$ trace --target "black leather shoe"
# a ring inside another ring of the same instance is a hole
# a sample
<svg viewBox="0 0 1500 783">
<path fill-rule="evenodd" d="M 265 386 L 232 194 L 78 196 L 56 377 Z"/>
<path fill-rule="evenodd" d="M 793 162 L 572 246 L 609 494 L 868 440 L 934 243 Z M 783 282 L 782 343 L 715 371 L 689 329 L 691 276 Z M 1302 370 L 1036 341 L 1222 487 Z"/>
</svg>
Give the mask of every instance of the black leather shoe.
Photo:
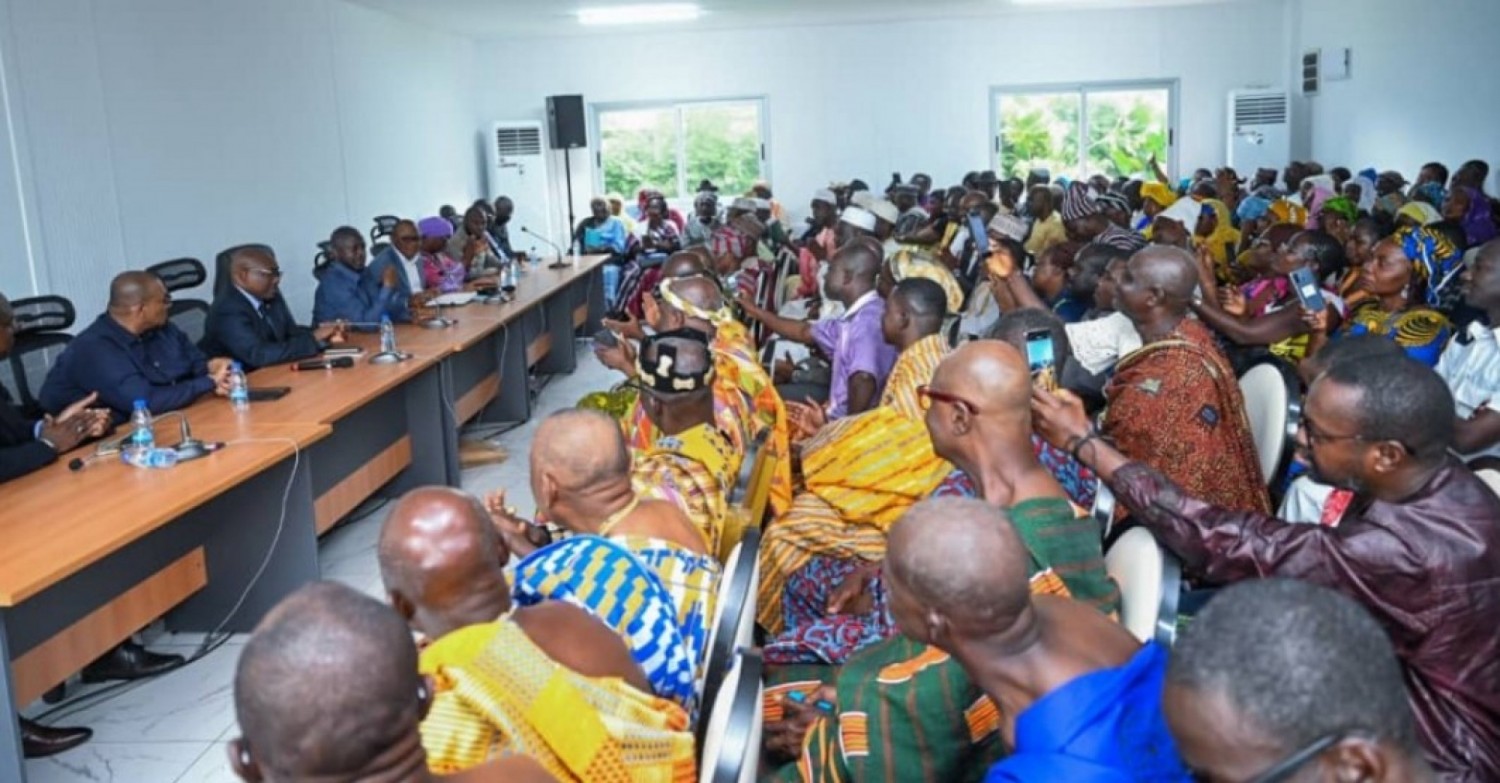
<svg viewBox="0 0 1500 783">
<path fill-rule="evenodd" d="M 161 674 L 183 663 L 183 657 L 178 655 L 163 655 L 150 652 L 140 645 L 126 641 L 82 670 L 82 680 L 86 683 L 94 683 L 112 680 L 133 680 Z"/>
<path fill-rule="evenodd" d="M 21 718 L 20 723 L 24 757 L 29 759 L 46 757 L 58 754 L 82 745 L 92 737 L 92 730 L 85 727 L 49 727 Z"/>
<path fill-rule="evenodd" d="M 66 696 L 66 683 L 61 683 L 45 692 L 42 697 L 44 703 L 51 705 L 60 703 Z"/>
</svg>

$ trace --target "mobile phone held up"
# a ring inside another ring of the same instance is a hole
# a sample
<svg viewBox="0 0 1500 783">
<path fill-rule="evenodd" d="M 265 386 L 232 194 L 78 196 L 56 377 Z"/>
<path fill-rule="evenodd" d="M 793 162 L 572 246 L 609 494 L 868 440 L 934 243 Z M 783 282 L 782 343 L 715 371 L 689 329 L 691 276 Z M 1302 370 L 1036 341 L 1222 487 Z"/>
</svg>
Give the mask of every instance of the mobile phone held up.
<svg viewBox="0 0 1500 783">
<path fill-rule="evenodd" d="M 607 329 L 596 332 L 593 336 L 593 343 L 597 346 L 604 348 L 615 348 L 618 344 L 618 339 L 614 332 Z"/>
<path fill-rule="evenodd" d="M 1047 329 L 1032 329 L 1024 333 L 1028 367 L 1035 385 L 1050 392 L 1057 389 L 1057 376 L 1055 350 L 1051 332 Z"/>
<path fill-rule="evenodd" d="M 1288 276 L 1292 286 L 1303 308 L 1313 312 L 1321 312 L 1326 308 L 1326 302 L 1314 272 L 1308 267 L 1302 267 L 1291 272 Z"/>
<path fill-rule="evenodd" d="M 970 236 L 973 241 L 976 252 L 983 253 L 987 252 L 989 245 L 987 226 L 982 213 L 978 210 L 971 210 L 967 216 Z"/>
</svg>

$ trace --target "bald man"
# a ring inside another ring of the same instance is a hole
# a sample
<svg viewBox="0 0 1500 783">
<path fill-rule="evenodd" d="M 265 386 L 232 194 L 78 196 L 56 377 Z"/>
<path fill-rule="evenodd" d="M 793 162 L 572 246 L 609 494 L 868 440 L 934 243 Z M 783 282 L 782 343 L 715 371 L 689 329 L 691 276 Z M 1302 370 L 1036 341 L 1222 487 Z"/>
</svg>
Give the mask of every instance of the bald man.
<svg viewBox="0 0 1500 783">
<path fill-rule="evenodd" d="M 238 662 L 234 686 L 236 716 L 242 735 L 229 743 L 229 761 L 237 776 L 246 782 L 333 779 L 355 783 L 389 780 L 398 770 L 402 781 L 428 783 L 439 779 L 428 771 L 426 755 L 419 738 L 418 725 L 432 704 L 433 681 L 417 673 L 417 651 L 399 618 L 376 601 L 340 584 L 323 582 L 302 587 L 267 614 L 245 647 Z M 536 760 L 518 754 L 443 780 L 482 783 L 554 781 Z M 320 698 L 307 698 L 315 690 Z"/>
<path fill-rule="evenodd" d="M 827 411 L 829 420 L 869 410 L 878 404 L 881 391 L 896 359 L 896 350 L 882 339 L 880 327 L 886 305 L 875 288 L 884 254 L 878 243 L 867 238 L 845 244 L 831 259 L 826 288 L 828 296 L 845 307 L 840 317 L 814 323 L 787 319 L 758 306 L 747 297 L 740 297 L 739 303 L 749 317 L 759 321 L 780 337 L 819 348 L 832 359 L 832 374 Z"/>
<path fill-rule="evenodd" d="M 386 311 L 394 322 L 409 322 L 411 318 L 411 302 L 424 292 L 420 263 L 422 239 L 416 223 L 408 219 L 402 219 L 392 229 L 390 245 L 374 257 L 364 271 L 365 285 L 372 290 L 394 282 L 395 294 Z"/>
<path fill-rule="evenodd" d="M 279 289 L 282 272 L 275 258 L 259 248 L 238 249 L 231 257 L 230 269 L 233 285 L 227 288 L 215 299 L 208 314 L 205 335 L 199 346 L 209 355 L 226 355 L 238 361 L 246 372 L 265 366 L 292 362 L 315 356 L 335 344 L 343 342 L 345 329 L 341 323 L 324 324 L 313 329 L 297 325 L 288 306 Z"/>
<path fill-rule="evenodd" d="M 583 609 L 558 600 L 521 608 L 513 606 L 503 569 L 510 556 L 493 521 L 477 498 L 452 488 L 426 487 L 409 492 L 398 501 L 382 529 L 378 552 L 383 580 L 392 605 L 415 632 L 432 641 L 421 653 L 419 670 L 435 678 L 434 705 L 421 730 L 432 770 L 451 773 L 513 751 L 535 756 L 561 780 L 591 779 L 568 770 L 559 757 L 586 763 L 577 769 L 594 769 L 627 744 L 650 738 L 673 752 L 642 757 L 644 767 L 692 763 L 691 737 L 682 734 L 688 716 L 673 703 L 647 695 L 651 685 L 618 634 Z M 583 749 L 558 731 L 579 732 L 606 742 Z M 554 691 L 552 699 L 537 703 L 544 688 Z M 554 711 L 560 708 L 571 709 L 565 720 Z"/>
<path fill-rule="evenodd" d="M 1237 378 L 1208 327 L 1187 315 L 1198 281 L 1195 260 L 1185 249 L 1156 245 L 1136 253 L 1127 264 L 1117 287 L 1116 306 L 1133 322 L 1145 345 L 1121 360 L 1105 390 L 1107 407 L 1101 432 L 1125 454 L 1162 472 L 1194 496 L 1236 511 L 1269 512 L 1269 501 Z"/>
<path fill-rule="evenodd" d="M 136 400 L 143 400 L 155 415 L 183 408 L 206 394 L 228 395 L 229 358 L 208 359 L 186 335 L 168 320 L 170 296 L 160 278 L 146 271 L 128 271 L 116 276 L 111 283 L 108 309 L 76 337 L 58 357 L 39 394 L 39 402 L 48 413 L 59 414 L 76 401 L 95 393 L 117 423 L 128 419 Z"/>
<path fill-rule="evenodd" d="M 1084 603 L 1050 595 L 1034 595 L 1027 579 L 1034 553 L 1005 512 L 981 501 L 949 498 L 920 502 L 892 528 L 884 576 L 891 594 L 891 610 L 902 635 L 948 653 L 998 706 L 1001 734 L 1014 751 L 991 768 L 985 781 L 1117 780 L 1122 781 L 1188 781 L 1160 707 L 1168 651 L 1152 642 L 1143 647 L 1122 627 Z"/>
</svg>

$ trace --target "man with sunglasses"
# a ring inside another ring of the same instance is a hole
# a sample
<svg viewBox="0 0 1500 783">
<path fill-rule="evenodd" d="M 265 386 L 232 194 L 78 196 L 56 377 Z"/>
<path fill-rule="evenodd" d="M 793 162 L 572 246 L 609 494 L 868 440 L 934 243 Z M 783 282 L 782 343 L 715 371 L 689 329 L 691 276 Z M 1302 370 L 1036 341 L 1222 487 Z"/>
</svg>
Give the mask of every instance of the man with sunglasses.
<svg viewBox="0 0 1500 783">
<path fill-rule="evenodd" d="M 1406 701 L 1400 664 L 1382 628 L 1358 603 L 1333 591 L 1300 581 L 1268 578 L 1227 587 L 1197 615 L 1172 649 L 1162 704 L 1181 757 L 1201 783 L 1282 783 L 1292 781 L 1368 781 L 1372 783 L 1416 783 L 1436 780 L 1422 757 L 1412 712 Z"/>
<path fill-rule="evenodd" d="M 364 272 L 367 279 L 383 283 L 394 282 L 397 293 L 390 309 L 392 321 L 409 322 L 411 318 L 410 306 L 413 299 L 423 293 L 423 284 L 419 261 L 421 253 L 421 236 L 414 221 L 404 219 L 396 224 L 391 235 L 391 244 L 374 258 Z M 386 272 L 387 268 L 395 271 L 394 279 Z"/>
<path fill-rule="evenodd" d="M 344 339 L 344 326 L 340 321 L 312 329 L 297 325 L 285 300 L 278 289 L 282 273 L 275 259 L 263 250 L 251 248 L 236 251 L 230 259 L 230 271 L 233 283 L 216 298 L 209 311 L 204 339 L 199 344 L 206 354 L 227 355 L 238 361 L 246 372 L 266 366 L 291 362 L 314 356 Z"/>
<path fill-rule="evenodd" d="M 1450 783 L 1500 780 L 1500 637 L 1494 624 L 1500 598 L 1500 498 L 1449 452 L 1454 442 L 1454 401 L 1442 379 L 1422 363 L 1404 356 L 1379 362 L 1355 361 L 1334 364 L 1315 381 L 1307 395 L 1296 445 L 1316 481 L 1353 491 L 1354 497 L 1336 526 L 1292 524 L 1263 513 L 1217 507 L 1195 497 L 1154 468 L 1128 458 L 1102 439 L 1075 399 L 1034 392 L 1037 429 L 1050 443 L 1069 450 L 1108 483 L 1119 501 L 1171 551 L 1183 560 L 1184 569 L 1212 585 L 1272 576 L 1301 579 L 1338 590 L 1362 603 L 1379 621 L 1394 643 L 1418 726 L 1417 737 L 1434 768 Z M 1222 466 L 1198 457 L 1187 470 L 1212 473 Z"/>
<path fill-rule="evenodd" d="M 38 396 L 43 409 L 56 415 L 78 400 L 97 391 L 99 402 L 110 409 L 116 424 L 127 420 L 136 400 L 143 400 L 155 415 L 186 407 L 204 394 L 228 395 L 229 358 L 209 358 L 179 329 L 168 320 L 171 297 L 161 279 L 146 271 L 127 271 L 113 278 L 107 310 L 80 333 L 57 358 Z"/>
</svg>

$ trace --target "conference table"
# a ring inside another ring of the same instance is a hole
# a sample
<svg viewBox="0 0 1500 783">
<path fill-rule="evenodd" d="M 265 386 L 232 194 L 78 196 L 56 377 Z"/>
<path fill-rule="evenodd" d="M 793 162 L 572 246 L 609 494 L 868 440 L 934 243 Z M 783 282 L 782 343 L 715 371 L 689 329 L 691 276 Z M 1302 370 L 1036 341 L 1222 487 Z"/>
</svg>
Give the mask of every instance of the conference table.
<svg viewBox="0 0 1500 783">
<path fill-rule="evenodd" d="M 518 278 L 514 298 L 504 303 L 471 303 L 444 313 L 457 322 L 443 329 L 404 324 L 397 328 L 398 349 L 409 358 L 392 364 L 370 363 L 379 338 L 372 334 L 351 334 L 350 344 L 367 349 L 351 368 L 296 371 L 285 365 L 257 370 L 248 376 L 252 388 L 285 386 L 290 393 L 237 412 L 224 398 L 205 397 L 183 411 L 195 438 L 225 446 L 205 457 L 164 470 L 134 468 L 85 446 L 34 474 L 0 485 L 0 654 L 11 663 L 0 678 L 0 703 L 25 705 L 158 617 L 173 631 L 248 632 L 271 607 L 301 585 L 319 578 L 316 538 L 372 496 L 392 497 L 424 484 L 460 485 L 459 427 L 468 420 L 525 421 L 531 414 L 530 372 L 564 373 L 576 368 L 575 339 L 603 317 L 602 256 L 582 256 L 556 267 L 537 265 Z M 0 781 L 26 780 L 15 713 L 0 706 Z M 156 434 L 163 446 L 177 443 L 175 422 L 163 415 Z M 87 460 L 80 470 L 69 469 L 72 458 Z"/>
</svg>

